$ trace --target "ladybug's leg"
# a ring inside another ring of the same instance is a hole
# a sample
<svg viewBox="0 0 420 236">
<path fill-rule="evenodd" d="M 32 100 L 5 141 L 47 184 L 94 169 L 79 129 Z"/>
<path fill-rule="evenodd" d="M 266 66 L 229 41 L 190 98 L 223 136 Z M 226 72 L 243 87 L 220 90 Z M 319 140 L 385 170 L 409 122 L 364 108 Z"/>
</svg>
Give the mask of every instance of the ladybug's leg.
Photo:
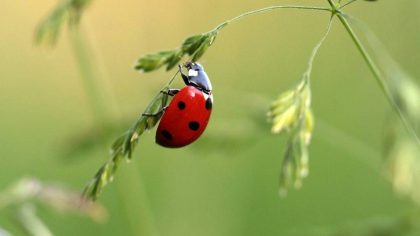
<svg viewBox="0 0 420 236">
<path fill-rule="evenodd" d="M 142 116 L 146 116 L 150 117 L 159 116 L 167 109 L 167 106 L 163 106 L 158 112 L 154 113 L 143 113 Z M 165 90 L 161 90 L 160 92 L 166 95 L 170 96 L 174 96 L 181 90 L 177 89 L 169 89 Z"/>
<path fill-rule="evenodd" d="M 169 89 L 167 90 L 162 90 L 161 93 L 171 96 L 175 96 L 180 90 L 181 89 Z"/>
<path fill-rule="evenodd" d="M 167 108 L 167 106 L 163 107 L 162 109 L 155 113 L 143 113 L 142 116 L 153 117 L 160 116 Z"/>
<path fill-rule="evenodd" d="M 190 81 L 188 76 L 183 73 L 182 69 L 182 65 L 178 65 L 179 71 L 185 84 L 188 85 L 190 85 Z"/>
</svg>

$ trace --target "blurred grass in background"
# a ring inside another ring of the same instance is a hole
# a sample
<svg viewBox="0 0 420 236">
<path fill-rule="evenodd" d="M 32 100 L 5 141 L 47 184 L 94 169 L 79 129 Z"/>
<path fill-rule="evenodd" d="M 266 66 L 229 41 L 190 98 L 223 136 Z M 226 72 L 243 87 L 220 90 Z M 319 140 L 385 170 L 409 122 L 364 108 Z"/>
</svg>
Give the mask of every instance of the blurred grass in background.
<svg viewBox="0 0 420 236">
<path fill-rule="evenodd" d="M 212 80 L 214 88 L 215 104 L 211 121 L 204 135 L 190 147 L 174 150 L 164 149 L 154 144 L 154 132 L 143 135 L 132 162 L 121 167 L 113 184 L 106 188 L 99 200 L 110 212 L 107 223 L 97 224 L 87 218 L 70 215 L 59 215 L 47 208 L 39 208 L 39 215 L 56 235 L 153 235 L 224 235 L 417 235 L 420 231 L 413 204 L 408 199 L 396 197 L 389 183 L 384 180 L 381 166 L 382 136 L 385 131 L 387 116 L 392 113 L 382 93 L 343 28 L 337 22 L 315 61 L 312 78 L 313 108 L 317 120 L 310 152 L 310 174 L 301 190 L 292 192 L 284 199 L 278 196 L 278 176 L 286 139 L 282 136 L 271 135 L 265 114 L 270 102 L 281 92 L 291 87 L 301 77 L 311 50 L 325 30 L 329 14 L 294 10 L 281 10 L 237 22 L 220 33 L 216 42 L 201 60 Z M 83 152 L 67 155 L 73 140 L 92 129 L 95 123 L 72 50 L 67 29 L 62 31 L 55 48 L 37 47 L 33 44 L 35 27 L 57 3 L 51 0 L 39 2 L 1 2 L 0 39 L 0 189 L 4 189 L 23 176 L 35 176 L 41 180 L 61 182 L 74 189 L 82 189 L 98 168 L 108 157 L 108 149 L 113 139 L 122 133 L 172 75 L 163 71 L 140 75 L 131 68 L 138 56 L 159 50 L 176 47 L 189 35 L 207 31 L 227 19 L 249 10 L 276 4 L 303 4 L 307 1 L 163 1 L 93 1 L 82 19 L 82 27 L 91 41 L 111 87 L 104 86 L 106 78 L 100 77 L 102 89 L 113 89 L 122 125 L 111 131 L 110 139 Z M 371 3 L 359 1 L 346 10 L 366 22 L 383 42 L 397 61 L 416 78 L 420 77 L 419 60 L 420 16 L 412 13 L 420 10 L 420 4 L 409 0 Z M 22 235 L 9 209 L 0 211 L 0 226 L 15 235 Z M 310 4 L 327 5 L 326 1 L 317 0 Z M 179 79 L 175 84 L 180 87 L 183 82 Z"/>
</svg>

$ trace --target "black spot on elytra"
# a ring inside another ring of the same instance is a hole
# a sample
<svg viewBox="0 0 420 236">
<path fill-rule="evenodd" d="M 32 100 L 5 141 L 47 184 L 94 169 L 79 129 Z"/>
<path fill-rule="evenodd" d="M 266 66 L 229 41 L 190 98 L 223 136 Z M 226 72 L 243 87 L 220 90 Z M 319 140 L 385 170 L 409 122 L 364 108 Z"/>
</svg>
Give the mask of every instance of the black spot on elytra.
<svg viewBox="0 0 420 236">
<path fill-rule="evenodd" d="M 212 108 L 212 101 L 210 97 L 208 97 L 206 101 L 205 107 L 207 110 L 211 110 Z"/>
<path fill-rule="evenodd" d="M 166 130 L 162 130 L 161 134 L 164 135 L 162 136 L 168 140 L 172 140 L 172 136 L 170 132 Z"/>
<path fill-rule="evenodd" d="M 181 101 L 180 102 L 179 101 L 177 105 L 180 110 L 184 110 L 186 106 L 185 102 Z"/>
<path fill-rule="evenodd" d="M 191 130 L 196 131 L 199 129 L 200 125 L 197 121 L 190 121 L 188 125 Z"/>
</svg>

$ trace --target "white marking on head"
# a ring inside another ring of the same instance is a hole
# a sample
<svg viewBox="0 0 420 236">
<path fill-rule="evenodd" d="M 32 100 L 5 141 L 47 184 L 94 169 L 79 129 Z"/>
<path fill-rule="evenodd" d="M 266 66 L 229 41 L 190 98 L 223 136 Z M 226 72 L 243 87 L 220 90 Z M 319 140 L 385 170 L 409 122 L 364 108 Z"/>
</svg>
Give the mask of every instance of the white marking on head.
<svg viewBox="0 0 420 236">
<path fill-rule="evenodd" d="M 198 76 L 198 72 L 192 69 L 191 68 L 188 72 L 188 76 L 193 77 Z"/>
</svg>

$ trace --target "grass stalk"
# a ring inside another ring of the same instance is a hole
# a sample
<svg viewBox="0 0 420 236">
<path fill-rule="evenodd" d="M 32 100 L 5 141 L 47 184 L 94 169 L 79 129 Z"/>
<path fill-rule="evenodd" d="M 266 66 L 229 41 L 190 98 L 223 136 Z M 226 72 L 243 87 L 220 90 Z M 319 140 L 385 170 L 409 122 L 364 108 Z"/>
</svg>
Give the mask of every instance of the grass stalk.
<svg viewBox="0 0 420 236">
<path fill-rule="evenodd" d="M 25 204 L 20 208 L 18 213 L 17 220 L 19 224 L 28 236 L 53 236 L 53 234 L 44 222 L 36 215 L 35 208 L 33 205 L 29 204 Z"/>
<path fill-rule="evenodd" d="M 70 34 L 72 47 L 80 72 L 82 78 L 83 86 L 87 95 L 90 106 L 93 112 L 94 120 L 96 125 L 103 126 L 115 121 L 116 114 L 112 110 L 112 105 L 117 103 L 110 91 L 105 90 L 100 82 L 104 82 L 102 76 L 106 73 L 99 71 L 100 66 L 95 59 L 99 58 L 93 49 L 93 42 L 90 41 L 83 29 L 82 21 L 78 27 L 75 27 L 70 30 Z M 142 180 L 139 176 L 141 176 L 139 167 L 131 169 L 126 169 L 125 177 L 116 183 L 118 197 L 123 207 L 123 212 L 126 222 L 128 222 L 130 234 L 135 236 L 140 235 L 158 235 L 156 227 L 155 227 L 151 210 L 147 207 L 148 201 Z M 135 191 L 131 190 L 138 189 Z"/>
<path fill-rule="evenodd" d="M 232 23 L 236 21 L 240 20 L 249 16 L 258 14 L 272 11 L 282 9 L 296 9 L 303 10 L 320 11 L 324 11 L 331 12 L 331 9 L 329 8 L 314 6 L 291 5 L 290 5 L 279 5 L 275 6 L 271 6 L 258 9 L 246 12 L 239 15 L 220 24 L 216 27 L 215 26 L 214 30 L 219 30 Z"/>
<path fill-rule="evenodd" d="M 384 94 L 393 109 L 400 119 L 407 132 L 408 132 L 420 147 L 420 140 L 417 134 L 403 112 L 394 99 L 390 90 L 387 86 L 383 78 L 382 77 L 379 69 L 374 62 L 356 34 L 353 30 L 349 23 L 342 13 L 338 12 L 337 16 L 350 36 L 352 40 L 368 66 L 380 88 Z"/>
<path fill-rule="evenodd" d="M 352 28 L 348 21 L 340 10 L 342 8 L 356 1 L 350 1 L 339 9 L 337 4 L 335 4 L 333 0 L 327 0 L 331 8 L 332 13 L 338 18 L 350 36 L 351 39 L 362 56 L 368 67 L 386 98 L 393 109 L 398 116 L 408 134 L 410 134 L 419 147 L 420 145 L 420 139 L 412 125 L 408 120 L 404 113 L 398 105 L 394 99 L 390 90 L 387 86 L 385 81 L 382 76 L 379 69 L 376 65 L 359 38 Z"/>
<path fill-rule="evenodd" d="M 86 39 L 82 30 L 78 27 L 73 27 L 70 31 L 71 44 L 74 54 L 77 65 L 80 72 L 81 80 L 84 89 L 87 96 L 87 100 L 91 110 L 94 117 L 95 124 L 98 125 L 103 126 L 111 120 L 109 109 L 107 107 L 106 96 L 103 95 L 98 85 L 98 73 L 96 69 L 95 70 L 95 65 L 92 59 L 90 47 L 86 44 Z"/>
<path fill-rule="evenodd" d="M 225 22 L 230 23 L 231 23 L 247 16 L 261 13 L 281 9 L 299 9 L 304 10 L 323 11 L 329 11 L 330 13 L 331 9 L 329 8 L 313 6 L 290 5 L 289 5 L 283 5 L 279 6 L 271 6 L 255 10 L 247 12 L 244 13 Z"/>
</svg>

